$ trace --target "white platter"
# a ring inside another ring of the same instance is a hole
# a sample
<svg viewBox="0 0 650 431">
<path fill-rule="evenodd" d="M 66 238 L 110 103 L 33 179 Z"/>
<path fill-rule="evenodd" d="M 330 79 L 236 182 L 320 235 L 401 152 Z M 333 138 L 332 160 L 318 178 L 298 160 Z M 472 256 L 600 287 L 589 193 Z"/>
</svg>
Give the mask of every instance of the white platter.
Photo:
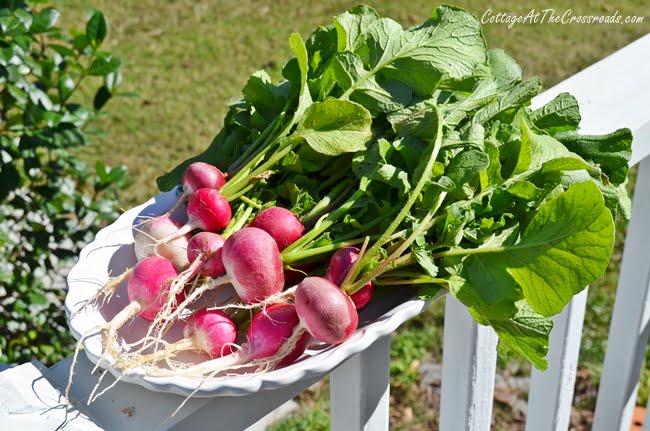
<svg viewBox="0 0 650 431">
<path fill-rule="evenodd" d="M 348 341 L 338 346 L 312 345 L 299 361 L 289 366 L 265 373 L 217 377 L 207 380 L 183 377 L 154 377 L 145 375 L 143 369 L 135 369 L 121 377 L 123 381 L 140 385 L 153 391 L 189 395 L 198 388 L 194 396 L 199 397 L 232 396 L 245 395 L 263 390 L 271 390 L 295 383 L 300 380 L 325 375 L 353 355 L 365 349 L 378 339 L 391 333 L 401 324 L 424 311 L 433 300 L 425 301 L 416 298 L 412 288 L 404 287 L 383 292 L 379 291 L 372 303 L 360 313 L 360 327 Z M 93 306 L 79 311 L 84 303 L 108 280 L 109 275 L 118 275 L 135 263 L 133 225 L 143 218 L 162 214 L 174 204 L 177 192 L 172 191 L 157 196 L 145 203 L 126 212 L 114 223 L 99 232 L 94 241 L 81 250 L 77 264 L 72 268 L 67 277 L 68 292 L 65 305 L 71 331 L 78 341 L 85 334 L 92 334 L 83 341 L 86 354 L 93 363 L 97 363 L 102 353 L 101 335 L 96 330 L 108 321 L 127 304 L 125 284 L 119 287 L 114 297 L 101 307 Z M 148 322 L 135 318 L 118 332 L 126 341 L 139 339 L 146 331 Z M 113 359 L 109 358 L 100 365 L 108 368 L 113 375 L 120 376 L 122 372 L 110 367 Z M 171 331 L 173 336 L 178 336 L 178 332 Z"/>
</svg>

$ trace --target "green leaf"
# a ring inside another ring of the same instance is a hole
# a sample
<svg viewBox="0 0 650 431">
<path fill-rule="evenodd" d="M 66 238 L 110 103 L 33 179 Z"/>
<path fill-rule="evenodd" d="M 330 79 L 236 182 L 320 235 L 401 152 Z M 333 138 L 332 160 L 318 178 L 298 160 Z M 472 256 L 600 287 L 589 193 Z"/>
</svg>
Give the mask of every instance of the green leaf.
<svg viewBox="0 0 650 431">
<path fill-rule="evenodd" d="M 493 75 L 497 88 L 504 88 L 515 82 L 520 81 L 522 76 L 522 72 L 520 67 L 513 58 L 508 55 L 501 49 L 491 49 L 487 51 L 489 65 Z"/>
<path fill-rule="evenodd" d="M 506 189 L 508 193 L 516 197 L 523 199 L 529 200 L 533 200 L 537 197 L 541 190 L 532 183 L 528 181 L 518 181 L 513 184 Z"/>
<path fill-rule="evenodd" d="M 53 8 L 46 8 L 37 13 L 33 15 L 33 21 L 30 29 L 31 33 L 35 34 L 42 33 L 46 32 L 52 29 L 56 23 L 60 15 L 60 12 Z"/>
<path fill-rule="evenodd" d="M 501 163 L 499 157 L 499 149 L 492 139 L 487 139 L 484 143 L 485 153 L 489 159 L 489 164 L 486 170 L 480 173 L 481 189 L 485 190 L 489 187 L 495 187 L 503 183 L 503 179 L 501 175 Z"/>
<path fill-rule="evenodd" d="M 412 100 L 412 91 L 406 86 L 397 81 L 391 81 L 379 84 L 373 76 L 363 80 L 363 76 L 369 73 L 364 68 L 361 58 L 357 55 L 350 52 L 343 52 L 334 56 L 330 66 L 333 75 L 340 88 L 344 91 L 349 90 L 357 81 L 361 82 L 350 95 L 350 99 L 359 103 L 365 107 L 374 115 L 381 113 L 388 113 L 404 107 Z"/>
<path fill-rule="evenodd" d="M 359 153 L 355 157 L 352 162 L 352 170 L 359 180 L 365 178 L 372 180 L 376 180 L 393 187 L 399 190 L 403 194 L 407 193 L 411 187 L 408 178 L 407 172 L 389 163 L 387 159 L 389 154 L 394 148 L 384 138 L 372 143 L 367 150 Z"/>
<path fill-rule="evenodd" d="M 547 161 L 542 164 L 542 173 L 546 173 L 556 171 L 590 170 L 594 168 L 576 155 L 573 157 L 561 157 Z"/>
<path fill-rule="evenodd" d="M 108 30 L 108 23 L 105 17 L 102 13 L 98 11 L 94 11 L 92 15 L 88 21 L 86 27 L 86 33 L 88 40 L 93 48 L 97 48 L 101 45 L 107 34 Z"/>
<path fill-rule="evenodd" d="M 550 333 L 553 327 L 553 322 L 548 318 L 534 312 L 530 306 L 526 304 L 525 300 L 517 301 L 517 311 L 515 315 L 508 319 L 504 320 L 490 320 L 489 323 L 498 335 L 500 342 L 504 344 L 510 350 L 514 352 L 519 356 L 528 360 L 537 368 L 543 371 L 547 369 L 548 365 L 546 358 L 545 358 L 549 348 L 549 341 Z"/>
<path fill-rule="evenodd" d="M 497 95 L 497 88 L 495 83 L 490 81 L 483 81 L 477 86 L 469 96 L 455 103 L 447 104 L 441 108 L 443 120 L 446 125 L 450 127 L 456 127 L 461 121 L 465 120 L 470 112 L 480 108 L 493 100 Z"/>
<path fill-rule="evenodd" d="M 298 105 L 294 114 L 294 119 L 299 118 L 311 104 L 312 102 L 311 96 L 308 85 L 307 78 L 309 70 L 308 59 L 308 54 L 304 43 L 300 35 L 296 33 L 292 33 L 289 39 L 289 43 L 292 50 L 296 56 L 297 63 L 299 68 L 300 83 Z"/>
<path fill-rule="evenodd" d="M 394 131 L 401 137 L 410 136 L 427 139 L 431 139 L 435 138 L 438 128 L 439 114 L 436 106 L 433 101 L 428 100 L 413 106 L 407 107 L 389 114 L 387 118 L 391 124 Z"/>
<path fill-rule="evenodd" d="M 283 85 L 275 86 L 271 81 L 271 77 L 264 71 L 262 70 L 254 73 L 250 78 L 242 90 L 242 93 L 246 101 L 265 117 L 269 121 L 276 117 L 282 110 L 287 101 L 289 94 L 289 85 Z"/>
<path fill-rule="evenodd" d="M 586 160 L 598 165 L 607 176 L 609 181 L 616 185 L 621 184 L 627 179 L 628 163 L 631 157 L 632 134 L 629 129 L 623 128 L 609 134 L 603 135 L 582 135 L 576 132 L 567 132 L 556 135 L 556 138 L 570 150 L 578 154 Z"/>
<path fill-rule="evenodd" d="M 548 103 L 530 114 L 531 119 L 536 127 L 552 132 L 575 130 L 577 129 L 581 119 L 578 102 L 573 96 L 568 93 L 561 93 Z"/>
<path fill-rule="evenodd" d="M 74 89 L 75 84 L 73 80 L 68 76 L 62 74 L 59 79 L 58 85 L 59 95 L 59 100 L 67 100 L 70 95 Z"/>
<path fill-rule="evenodd" d="M 487 154 L 477 150 L 469 150 L 461 151 L 451 160 L 446 170 L 446 176 L 450 178 L 454 183 L 458 187 L 473 179 L 488 167 L 490 162 Z"/>
<path fill-rule="evenodd" d="M 425 245 L 413 247 L 413 253 L 418 263 L 425 271 L 428 275 L 435 278 L 438 274 L 439 270 L 434 261 L 432 254 L 432 250 L 431 246 Z"/>
<path fill-rule="evenodd" d="M 485 124 L 489 121 L 503 114 L 513 113 L 519 108 L 528 104 L 533 97 L 540 93 L 543 86 L 539 78 L 535 77 L 518 84 L 514 87 L 503 97 L 480 109 L 475 115 L 472 121 L 479 124 Z"/>
<path fill-rule="evenodd" d="M 469 256 L 463 260 L 462 265 L 463 269 L 462 276 L 456 275 L 450 278 L 450 291 L 457 299 L 470 308 L 473 315 L 479 316 L 483 319 L 496 319 L 501 320 L 512 316 L 516 311 L 515 302 L 522 298 L 522 293 L 520 288 L 512 277 L 500 267 L 499 256 L 492 254 L 477 254 Z M 498 235 L 493 235 L 484 243 L 482 247 L 503 247 L 512 243 L 516 237 L 518 231 L 516 227 L 506 229 Z"/>
<path fill-rule="evenodd" d="M 387 18 L 379 18 L 367 9 L 359 9 L 363 14 L 345 14 L 336 18 L 335 24 L 337 29 L 339 51 L 350 50 L 360 57 L 368 72 L 349 88 L 346 93 L 350 94 L 372 76 L 379 75 L 384 81 L 397 80 L 408 86 L 418 95 L 427 95 L 433 92 L 443 77 L 458 80 L 470 76 L 478 65 L 485 62 L 485 44 L 478 20 L 470 14 L 458 8 L 443 6 L 435 10 L 431 19 L 422 25 L 405 31 L 398 23 Z"/>
<path fill-rule="evenodd" d="M 569 171 L 561 173 L 560 182 L 563 187 L 568 188 L 578 183 L 590 181 L 597 185 L 605 201 L 605 205 L 609 208 L 615 218 L 620 213 L 625 219 L 629 219 L 631 215 L 631 201 L 627 192 L 626 185 L 627 181 L 619 185 L 614 185 L 610 183 L 604 184 L 600 177 L 596 178 L 592 177 L 587 171 Z"/>
<path fill-rule="evenodd" d="M 63 57 L 73 57 L 76 53 L 71 49 L 66 46 L 55 44 L 50 44 L 48 46 Z"/>
<path fill-rule="evenodd" d="M 349 101 L 334 99 L 328 99 L 322 102 L 317 102 L 309 106 L 300 120 L 292 138 L 303 138 L 311 148 L 321 154 L 332 156 L 364 150 L 372 135 L 370 127 L 372 120 L 369 112 L 359 104 Z"/>
<path fill-rule="evenodd" d="M 466 268 L 468 280 L 470 284 L 466 283 L 453 293 L 459 300 L 482 316 L 488 319 L 503 319 L 513 315 L 516 310 L 513 303 L 522 297 L 521 290 L 510 275 L 501 269 L 499 263 L 499 256 L 490 255 L 480 256 L 475 255 L 467 258 L 464 262 Z"/>
<path fill-rule="evenodd" d="M 120 86 L 122 80 L 122 76 L 120 70 L 117 70 L 104 75 L 104 85 L 111 95 L 116 95 L 118 87 Z"/>
<path fill-rule="evenodd" d="M 112 96 L 111 92 L 106 86 L 102 86 L 97 91 L 93 100 L 93 106 L 95 110 L 99 110 L 103 108 L 103 107 L 108 101 Z"/>
<path fill-rule="evenodd" d="M 376 11 L 370 7 L 362 4 L 357 6 L 342 14 L 334 18 L 334 22 L 337 32 L 337 47 L 339 52 L 348 51 L 355 51 L 359 45 L 363 44 L 365 29 L 373 22 L 381 18 Z"/>
<path fill-rule="evenodd" d="M 572 153 L 560 142 L 556 139 L 548 135 L 542 135 L 533 132 L 524 118 L 521 122 L 521 143 L 519 157 L 516 165 L 512 174 L 519 174 L 529 170 L 535 170 L 544 167 L 547 171 L 565 169 L 565 170 L 584 169 L 590 167 L 576 154 Z M 567 160 L 574 157 L 575 161 Z M 554 161 L 554 159 L 561 159 L 561 161 Z"/>
<path fill-rule="evenodd" d="M 512 246 L 506 246 L 501 250 L 493 250 L 499 259 L 496 263 L 517 281 L 529 303 L 536 312 L 548 316 L 559 313 L 570 299 L 599 277 L 606 269 L 613 248 L 614 230 L 612 217 L 597 186 L 593 182 L 577 183 L 560 195 L 544 204 L 530 221 L 520 241 Z"/>
<path fill-rule="evenodd" d="M 393 141 L 393 146 L 397 151 L 403 160 L 407 170 L 411 172 L 415 170 L 418 165 L 419 165 L 422 153 L 426 150 L 427 145 L 422 141 L 412 136 L 407 136 Z"/>
<path fill-rule="evenodd" d="M 110 73 L 114 72 L 121 66 L 122 62 L 119 58 L 111 57 L 100 57 L 95 59 L 89 67 L 88 74 L 92 76 L 103 76 Z"/>
</svg>

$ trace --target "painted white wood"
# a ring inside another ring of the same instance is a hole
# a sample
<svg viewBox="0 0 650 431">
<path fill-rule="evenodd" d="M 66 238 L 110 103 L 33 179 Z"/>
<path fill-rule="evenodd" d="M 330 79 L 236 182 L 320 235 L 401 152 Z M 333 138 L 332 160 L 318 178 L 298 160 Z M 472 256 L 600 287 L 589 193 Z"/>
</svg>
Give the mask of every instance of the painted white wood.
<svg viewBox="0 0 650 431">
<path fill-rule="evenodd" d="M 647 83 L 650 72 L 650 34 L 628 45 L 558 84 L 533 99 L 533 107 L 539 107 L 563 92 L 569 92 L 575 96 L 579 103 L 582 117 L 580 128 L 585 133 L 609 133 L 614 128 L 628 127 L 632 130 L 637 130 L 649 120 L 650 106 L 650 87 Z"/>
<path fill-rule="evenodd" d="M 178 431 L 196 429 L 244 430 L 317 381 L 318 378 L 307 379 L 295 385 L 289 385 L 275 391 L 263 391 L 250 395 L 238 397 L 192 398 L 185 405 L 174 417 L 169 417 L 184 400 L 184 396 L 150 391 L 137 385 L 119 382 L 105 394 L 90 405 L 84 405 L 99 376 L 90 374 L 93 366 L 84 355 L 80 355 L 78 363 L 75 368 L 75 377 L 71 393 L 71 397 L 81 409 L 94 419 L 95 423 L 108 431 L 146 431 L 150 430 L 163 431 Z M 50 382 L 62 392 L 67 382 L 70 357 L 51 368 L 46 376 Z M 107 375 L 102 386 L 109 385 L 115 381 L 113 375 Z"/>
<path fill-rule="evenodd" d="M 650 156 L 650 119 L 649 121 L 636 130 L 633 130 L 633 134 L 634 138 L 632 145 L 632 157 L 629 164 L 631 167 L 637 164 L 643 159 Z"/>
<path fill-rule="evenodd" d="M 293 398 L 325 376 L 319 376 L 306 379 L 294 384 L 280 387 L 274 390 L 267 390 L 243 396 L 218 397 L 210 399 L 210 403 L 206 405 L 195 413 L 188 416 L 174 427 L 171 431 L 202 430 L 244 430 L 253 425 L 261 418 L 280 407 L 288 400 Z"/>
<path fill-rule="evenodd" d="M 650 218 L 650 158 L 645 158 L 640 164 L 633 204 L 632 216 L 628 228 L 612 320 L 609 332 L 607 349 L 594 418 L 593 431 L 625 431 L 629 429 L 637 394 L 640 373 L 650 330 L 650 253 L 647 248 L 650 243 L 650 230 L 647 223 Z"/>
<path fill-rule="evenodd" d="M 550 347 L 548 355 L 548 369 L 545 373 L 534 369 L 532 373 L 531 386 L 529 393 L 526 426 L 526 431 L 554 431 L 567 430 L 569 426 L 581 337 L 587 298 L 587 288 L 571 300 L 565 307 L 562 313 L 553 318 L 554 324 L 550 339 Z"/>
<path fill-rule="evenodd" d="M 492 411 L 495 376 L 497 335 L 491 327 L 478 325 L 471 316 L 465 306 L 448 294 L 446 300 L 444 331 L 441 408 L 440 406 L 440 431 L 458 431 L 467 430 L 475 431 L 490 430 Z"/>
<path fill-rule="evenodd" d="M 48 369 L 36 361 L 14 367 L 0 373 L 0 426 L 3 430 L 48 431 L 56 430 L 67 431 L 99 431 L 103 430 L 89 416 L 86 412 L 80 410 L 79 406 L 64 408 L 62 393 L 50 384 L 45 376 Z"/>
<path fill-rule="evenodd" d="M 380 431 L 389 429 L 389 400 L 390 378 L 390 336 L 385 336 L 376 341 L 364 351 L 352 357 L 332 372 L 330 379 L 331 428 L 334 431 Z"/>
</svg>

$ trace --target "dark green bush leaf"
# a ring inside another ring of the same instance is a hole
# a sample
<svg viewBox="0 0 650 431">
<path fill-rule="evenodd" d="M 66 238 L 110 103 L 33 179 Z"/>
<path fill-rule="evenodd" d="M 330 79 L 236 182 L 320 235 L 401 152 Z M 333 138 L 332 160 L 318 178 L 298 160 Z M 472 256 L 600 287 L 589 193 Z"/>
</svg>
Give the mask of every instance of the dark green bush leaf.
<svg viewBox="0 0 650 431">
<path fill-rule="evenodd" d="M 103 76 L 116 71 L 120 67 L 122 63 L 121 59 L 110 57 L 108 58 L 100 57 L 95 59 L 88 70 L 88 74 L 92 76 Z"/>
<path fill-rule="evenodd" d="M 108 23 L 105 17 L 102 13 L 98 11 L 94 11 L 87 23 L 86 30 L 86 34 L 89 41 L 91 45 L 95 48 L 99 47 L 105 38 L 107 34 L 108 30 Z"/>
</svg>

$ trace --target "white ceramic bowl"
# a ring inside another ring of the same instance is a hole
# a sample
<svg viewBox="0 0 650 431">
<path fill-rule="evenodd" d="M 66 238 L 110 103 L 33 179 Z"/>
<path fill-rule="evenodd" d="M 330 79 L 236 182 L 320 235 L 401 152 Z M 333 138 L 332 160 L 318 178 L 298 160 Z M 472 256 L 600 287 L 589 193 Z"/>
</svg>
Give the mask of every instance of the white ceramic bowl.
<svg viewBox="0 0 650 431">
<path fill-rule="evenodd" d="M 412 288 L 404 287 L 377 294 L 373 302 L 360 313 L 360 327 L 349 340 L 338 346 L 312 345 L 299 361 L 289 366 L 265 373 L 216 377 L 206 380 L 184 377 L 154 377 L 145 375 L 144 369 L 135 369 L 121 377 L 123 381 L 137 384 L 154 391 L 189 395 L 199 387 L 194 396 L 201 397 L 244 395 L 262 390 L 270 390 L 294 383 L 302 379 L 325 375 L 348 358 L 370 346 L 375 340 L 392 332 L 402 323 L 425 310 L 432 300 L 426 301 L 417 299 Z M 147 202 L 126 212 L 114 223 L 99 232 L 94 240 L 81 251 L 77 264 L 72 268 L 67 277 L 68 292 L 65 303 L 71 331 L 78 340 L 85 334 L 91 334 L 83 342 L 86 354 L 93 363 L 97 363 L 102 353 L 101 334 L 96 330 L 108 321 L 127 304 L 125 283 L 119 287 L 114 297 L 104 305 L 87 307 L 81 311 L 82 306 L 108 279 L 109 275 L 118 275 L 135 264 L 133 225 L 143 218 L 162 214 L 174 204 L 177 193 L 173 191 L 159 195 Z M 118 332 L 127 342 L 142 338 L 149 323 L 139 318 L 135 318 Z M 113 359 L 109 358 L 100 365 L 108 369 L 116 376 L 122 373 L 110 366 Z M 171 337 L 179 336 L 180 326 L 171 331 Z"/>
</svg>

